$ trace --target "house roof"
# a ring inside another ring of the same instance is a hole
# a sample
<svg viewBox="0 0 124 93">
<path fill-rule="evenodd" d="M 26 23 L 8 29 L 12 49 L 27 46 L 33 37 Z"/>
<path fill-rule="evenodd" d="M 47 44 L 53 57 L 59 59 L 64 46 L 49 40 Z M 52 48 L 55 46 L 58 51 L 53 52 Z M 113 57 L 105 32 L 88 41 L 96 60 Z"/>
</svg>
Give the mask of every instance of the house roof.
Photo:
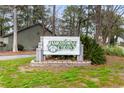
<svg viewBox="0 0 124 93">
<path fill-rule="evenodd" d="M 39 24 L 35 24 L 31 26 L 27 27 L 17 31 L 18 33 L 23 31 L 27 31 L 25 30 L 32 28 L 36 26 L 40 26 L 43 27 L 42 24 L 38 23 Z M 12 31 L 11 33 L 9 33 L 1 37 L 8 37 L 14 34 L 13 33 Z M 49 31 L 52 35 L 52 33 L 49 29 L 45 27 L 46 31 Z"/>
</svg>

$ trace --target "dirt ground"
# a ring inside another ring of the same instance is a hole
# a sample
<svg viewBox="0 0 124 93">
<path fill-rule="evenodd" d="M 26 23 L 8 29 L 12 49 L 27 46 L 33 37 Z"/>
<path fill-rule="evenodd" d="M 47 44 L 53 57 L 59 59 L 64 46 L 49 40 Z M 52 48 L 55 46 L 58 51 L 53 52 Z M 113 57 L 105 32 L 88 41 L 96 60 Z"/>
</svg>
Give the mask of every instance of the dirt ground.
<svg viewBox="0 0 124 93">
<path fill-rule="evenodd" d="M 107 54 L 106 59 L 106 63 L 110 65 L 111 64 L 116 62 L 123 63 L 124 63 L 124 57 L 114 56 L 108 56 Z"/>
<path fill-rule="evenodd" d="M 47 67 L 49 66 L 45 67 L 44 66 L 42 67 L 33 67 L 28 64 L 24 65 L 23 65 L 19 67 L 19 70 L 23 72 L 26 71 L 37 70 L 41 69 L 39 70 L 44 70 L 57 72 L 64 71 L 69 69 L 72 67 L 61 67 L 53 66 Z M 106 64 L 104 64 L 104 66 L 107 65 L 112 65 L 112 64 L 117 62 L 122 63 L 124 64 L 124 57 L 112 56 L 108 56 L 107 54 L 106 59 Z M 98 67 L 95 65 L 93 65 L 93 67 Z M 49 59 L 48 58 L 48 60 L 49 60 Z M 102 65 L 101 64 L 101 66 L 102 66 Z"/>
<path fill-rule="evenodd" d="M 13 55 L 20 55 L 27 54 L 25 55 L 31 54 L 35 54 L 35 51 L 20 51 L 16 52 L 8 51 L 3 51 L 1 52 L 0 50 L 0 56 L 4 56 Z"/>
<path fill-rule="evenodd" d="M 124 57 L 112 56 L 107 55 L 106 58 L 106 63 L 107 65 L 111 65 L 113 63 L 119 62 L 120 63 L 124 63 Z M 24 51 L 14 52 L 9 51 L 5 52 L 0 52 L 0 56 L 14 55 L 18 55 L 27 54 L 35 54 L 35 51 Z M 20 70 L 27 70 L 25 71 L 35 69 L 35 67 L 33 68 L 28 65 L 24 65 L 20 67 Z M 54 67 L 49 67 L 48 69 L 48 66 L 46 70 L 49 70 L 50 68 L 50 70 L 54 68 L 55 71 L 59 69 Z M 47 67 L 42 67 L 42 69 L 46 68 Z M 38 69 L 41 69 L 41 67 L 38 67 Z M 63 70 L 63 68 L 58 70 L 61 70 L 59 71 Z M 64 70 L 67 70 L 67 68 L 64 68 Z M 52 60 L 48 58 L 47 60 Z M 56 60 L 57 60 L 57 59 L 56 58 Z"/>
</svg>

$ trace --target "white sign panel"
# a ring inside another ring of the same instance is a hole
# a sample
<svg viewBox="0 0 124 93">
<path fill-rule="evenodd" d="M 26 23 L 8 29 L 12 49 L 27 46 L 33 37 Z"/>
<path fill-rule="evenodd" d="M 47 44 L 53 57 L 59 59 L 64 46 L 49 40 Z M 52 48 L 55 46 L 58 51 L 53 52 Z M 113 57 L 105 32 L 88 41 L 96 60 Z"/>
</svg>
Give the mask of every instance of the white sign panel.
<svg viewBox="0 0 124 93">
<path fill-rule="evenodd" d="M 79 55 L 80 53 L 80 37 L 74 37 L 60 36 L 47 36 L 49 37 L 46 36 L 40 39 L 43 39 L 43 54 L 46 55 Z"/>
</svg>

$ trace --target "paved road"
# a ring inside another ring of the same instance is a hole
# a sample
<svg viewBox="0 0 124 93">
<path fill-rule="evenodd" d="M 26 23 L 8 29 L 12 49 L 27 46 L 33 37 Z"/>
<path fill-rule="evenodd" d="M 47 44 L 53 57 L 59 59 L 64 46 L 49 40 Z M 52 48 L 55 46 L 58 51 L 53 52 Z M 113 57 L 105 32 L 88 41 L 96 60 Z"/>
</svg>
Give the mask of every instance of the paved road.
<svg viewBox="0 0 124 93">
<path fill-rule="evenodd" d="M 12 59 L 21 58 L 32 57 L 36 55 L 13 55 L 11 56 L 0 56 L 0 60 L 7 60 Z"/>
</svg>

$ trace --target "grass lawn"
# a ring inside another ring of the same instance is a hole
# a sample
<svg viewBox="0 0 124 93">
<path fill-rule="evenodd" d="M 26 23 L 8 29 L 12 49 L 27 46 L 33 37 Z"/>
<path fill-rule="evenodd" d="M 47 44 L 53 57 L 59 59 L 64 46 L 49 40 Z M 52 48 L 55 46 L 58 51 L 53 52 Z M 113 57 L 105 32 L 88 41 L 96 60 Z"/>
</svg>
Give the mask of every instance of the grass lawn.
<svg viewBox="0 0 124 93">
<path fill-rule="evenodd" d="M 33 58 L 27 58 L 11 60 L 4 61 L 0 61 L 0 87 L 6 87 L 8 88 L 17 87 L 21 88 L 26 87 L 49 87 L 53 88 L 57 87 L 68 88 L 74 87 L 77 88 L 79 87 L 84 88 L 88 88 L 107 87 L 124 87 L 124 58 L 120 58 L 118 61 L 114 59 L 113 58 L 114 57 L 108 57 L 108 63 L 104 65 L 94 66 L 79 67 L 65 68 L 50 68 L 42 69 L 42 67 L 38 68 L 33 68 L 29 67 L 32 69 L 27 68 L 28 70 L 19 69 L 22 67 L 29 64 L 32 59 Z M 112 60 L 110 59 L 113 59 L 113 63 Z"/>
</svg>

